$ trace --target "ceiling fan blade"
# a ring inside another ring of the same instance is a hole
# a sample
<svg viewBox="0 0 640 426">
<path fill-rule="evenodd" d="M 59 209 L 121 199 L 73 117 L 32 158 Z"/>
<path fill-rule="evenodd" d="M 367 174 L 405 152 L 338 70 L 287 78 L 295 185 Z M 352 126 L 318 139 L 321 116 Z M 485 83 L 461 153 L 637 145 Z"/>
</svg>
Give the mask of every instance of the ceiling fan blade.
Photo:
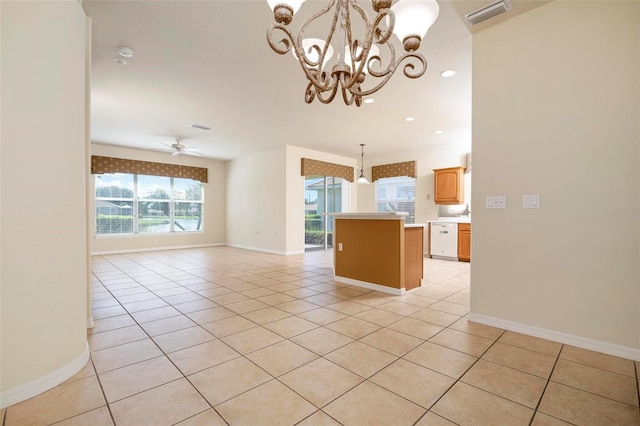
<svg viewBox="0 0 640 426">
<path fill-rule="evenodd" d="M 175 156 L 176 156 L 182 153 L 180 152 L 182 151 L 177 151 L 177 150 L 175 151 L 170 155 Z"/>
<path fill-rule="evenodd" d="M 189 148 L 183 148 L 183 151 L 194 152 L 199 152 L 199 148 L 191 147 Z"/>
<path fill-rule="evenodd" d="M 164 143 L 160 143 L 160 144 L 169 148 L 172 148 L 173 150 L 173 146 L 170 144 Z"/>
<path fill-rule="evenodd" d="M 183 151 L 183 154 L 194 156 L 201 157 L 202 155 L 201 153 L 193 151 Z"/>
</svg>

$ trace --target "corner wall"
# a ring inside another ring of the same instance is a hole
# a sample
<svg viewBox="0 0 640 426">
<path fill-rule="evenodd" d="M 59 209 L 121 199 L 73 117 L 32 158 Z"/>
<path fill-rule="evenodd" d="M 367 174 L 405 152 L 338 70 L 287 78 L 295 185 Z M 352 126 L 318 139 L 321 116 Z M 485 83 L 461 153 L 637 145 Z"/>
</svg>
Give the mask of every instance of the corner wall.
<svg viewBox="0 0 640 426">
<path fill-rule="evenodd" d="M 286 250 L 286 146 L 279 146 L 253 153 L 226 163 L 226 214 L 227 220 L 226 225 L 227 245 L 243 248 L 281 254 L 285 254 Z"/>
<path fill-rule="evenodd" d="M 471 319 L 629 358 L 640 359 L 640 123 L 640 3 L 628 1 L 604 1 L 578 2 L 557 0 L 473 35 L 473 155 L 474 167 L 472 264 L 471 273 Z M 490 210 L 483 208 L 486 195 L 507 195 L 507 210 Z M 522 209 L 523 194 L 540 194 L 540 209 Z"/>
<path fill-rule="evenodd" d="M 301 174 L 301 157 L 353 166 L 357 165 L 355 159 L 289 145 L 282 145 L 276 147 L 265 149 L 228 162 L 226 170 L 227 190 L 227 244 L 231 246 L 279 254 L 296 254 L 304 252 L 304 178 Z M 354 183 L 344 192 L 343 209 L 355 204 Z"/>
<path fill-rule="evenodd" d="M 91 155 L 108 156 L 118 158 L 186 165 L 197 167 L 203 167 L 208 169 L 208 183 L 204 183 L 204 205 L 203 232 L 174 233 L 119 236 L 96 236 L 95 231 L 95 179 L 88 169 L 87 174 L 90 189 L 89 206 L 89 222 L 91 249 L 92 254 L 146 250 L 167 249 L 182 247 L 217 245 L 222 245 L 226 243 L 225 226 L 225 205 L 226 201 L 225 168 L 224 162 L 215 160 L 190 156 L 172 156 L 166 153 L 139 150 L 93 143 L 91 147 Z"/>
<path fill-rule="evenodd" d="M 1 17 L 2 88 L 1 111 L 2 133 L 1 156 L 1 227 L 0 250 L 1 292 L 0 407 L 11 405 L 53 387 L 79 371 L 90 357 L 86 337 L 87 307 L 86 173 L 85 98 L 87 20 L 79 2 L 42 2 L 4 1 L 0 3 Z"/>
</svg>

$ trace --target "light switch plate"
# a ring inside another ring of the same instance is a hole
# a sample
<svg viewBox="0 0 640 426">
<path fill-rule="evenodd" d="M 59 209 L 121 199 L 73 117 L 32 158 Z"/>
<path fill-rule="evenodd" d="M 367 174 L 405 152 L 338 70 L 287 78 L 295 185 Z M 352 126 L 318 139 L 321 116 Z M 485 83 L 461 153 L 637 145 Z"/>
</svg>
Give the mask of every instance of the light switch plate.
<svg viewBox="0 0 640 426">
<path fill-rule="evenodd" d="M 487 196 L 486 199 L 486 208 L 489 209 L 506 209 L 507 207 L 507 197 L 503 195 L 499 196 Z"/>
<path fill-rule="evenodd" d="M 527 194 L 523 195 L 523 208 L 540 208 L 540 196 L 537 194 Z"/>
</svg>

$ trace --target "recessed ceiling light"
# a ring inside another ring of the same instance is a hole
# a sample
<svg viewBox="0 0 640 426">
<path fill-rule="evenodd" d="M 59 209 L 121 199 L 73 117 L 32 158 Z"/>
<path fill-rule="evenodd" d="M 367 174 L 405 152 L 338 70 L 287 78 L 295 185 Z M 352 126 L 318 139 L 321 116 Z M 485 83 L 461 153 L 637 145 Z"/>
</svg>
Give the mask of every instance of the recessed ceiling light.
<svg viewBox="0 0 640 426">
<path fill-rule="evenodd" d="M 119 64 L 121 65 L 125 65 L 129 62 L 126 59 L 122 58 L 115 58 L 114 61 Z"/>
<path fill-rule="evenodd" d="M 371 98 L 368 98 L 363 101 L 366 104 L 370 104 L 375 102 L 375 100 Z"/>
<path fill-rule="evenodd" d="M 450 77 L 455 75 L 456 73 L 456 71 L 451 69 L 449 69 L 441 72 L 441 76 L 447 78 L 445 77 Z"/>
<path fill-rule="evenodd" d="M 438 130 L 434 132 L 434 134 L 439 135 L 443 134 L 444 132 L 442 130 Z"/>
<path fill-rule="evenodd" d="M 405 120 L 407 122 L 411 122 L 415 120 L 415 118 L 413 117 L 406 117 Z"/>
<path fill-rule="evenodd" d="M 119 55 L 125 58 L 132 58 L 134 54 L 134 50 L 128 47 L 122 46 L 117 47 L 117 49 Z"/>
</svg>

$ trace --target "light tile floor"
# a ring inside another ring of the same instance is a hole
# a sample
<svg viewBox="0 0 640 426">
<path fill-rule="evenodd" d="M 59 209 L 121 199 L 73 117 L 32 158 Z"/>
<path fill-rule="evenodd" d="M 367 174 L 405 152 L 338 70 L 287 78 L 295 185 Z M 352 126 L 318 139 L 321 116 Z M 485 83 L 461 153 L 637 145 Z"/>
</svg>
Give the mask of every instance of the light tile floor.
<svg viewBox="0 0 640 426">
<path fill-rule="evenodd" d="M 466 319 L 469 303 L 469 264 L 425 259 L 426 285 L 401 298 L 333 282 L 330 251 L 291 256 L 270 255 L 226 247 L 211 248 L 101 256 L 92 258 L 94 328 L 88 335 L 92 359 L 83 370 L 64 383 L 36 397 L 0 411 L 1 425 L 225 425 L 510 425 L 640 425 L 638 375 L 640 363 L 473 323 Z"/>
</svg>

